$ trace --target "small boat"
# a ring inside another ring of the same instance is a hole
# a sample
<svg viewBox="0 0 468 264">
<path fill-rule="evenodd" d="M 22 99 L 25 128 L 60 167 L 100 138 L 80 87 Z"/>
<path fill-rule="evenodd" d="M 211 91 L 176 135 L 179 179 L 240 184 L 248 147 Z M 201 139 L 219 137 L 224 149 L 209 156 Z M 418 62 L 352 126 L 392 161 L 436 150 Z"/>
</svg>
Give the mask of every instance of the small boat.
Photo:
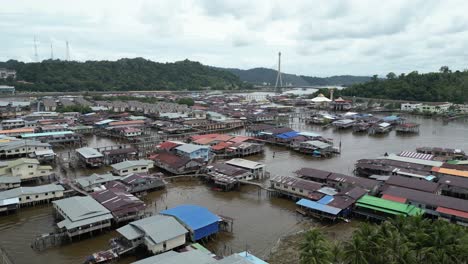
<svg viewBox="0 0 468 264">
<path fill-rule="evenodd" d="M 97 264 L 110 263 L 114 261 L 118 258 L 118 254 L 117 254 L 112 250 L 111 249 L 109 250 L 96 252 L 90 256 L 88 256 L 84 262 L 84 264 Z"/>
</svg>

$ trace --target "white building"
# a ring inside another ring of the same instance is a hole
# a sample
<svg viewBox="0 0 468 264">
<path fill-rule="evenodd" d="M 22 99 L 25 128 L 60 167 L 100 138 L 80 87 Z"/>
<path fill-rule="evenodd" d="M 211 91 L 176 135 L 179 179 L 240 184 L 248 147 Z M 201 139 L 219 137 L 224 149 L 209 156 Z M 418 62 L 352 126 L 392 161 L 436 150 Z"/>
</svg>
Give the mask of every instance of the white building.
<svg viewBox="0 0 468 264">
<path fill-rule="evenodd" d="M 20 177 L 21 181 L 26 181 L 41 177 L 48 176 L 52 173 L 52 166 L 46 166 L 40 165 L 38 159 L 21 158 L 14 160 L 0 163 L 0 175 Z"/>
<path fill-rule="evenodd" d="M 78 235 L 85 234 L 96 230 L 100 230 L 111 226 L 111 221 L 113 218 L 111 212 L 95 200 L 89 196 L 76 196 L 52 202 L 56 211 L 56 212 L 60 214 L 64 220 L 58 223 L 57 224 L 58 228 L 67 232 L 67 236 L 72 237 Z"/>
<path fill-rule="evenodd" d="M 401 111 L 413 111 L 418 109 L 423 105 L 420 103 L 402 103 L 401 106 Z"/>
<path fill-rule="evenodd" d="M 20 177 L 10 176 L 0 176 L 0 190 L 6 190 L 14 188 L 20 187 L 21 180 Z"/>
<path fill-rule="evenodd" d="M 186 235 L 189 231 L 174 218 L 170 216 L 160 215 L 154 215 L 154 216 L 135 221 L 125 226 L 118 229 L 117 230 L 122 236 L 134 246 L 137 246 L 143 244 L 151 253 L 156 254 L 168 251 L 186 244 Z"/>
<path fill-rule="evenodd" d="M 420 104 L 422 105 L 418 108 L 420 112 L 440 113 L 442 113 L 447 112 L 450 107 L 453 104 L 446 102 L 438 102 L 436 103 L 428 103 Z"/>
<path fill-rule="evenodd" d="M 111 165 L 112 169 L 112 172 L 117 175 L 122 176 L 134 173 L 147 172 L 152 168 L 154 167 L 154 162 L 150 160 L 134 160 L 130 161 L 126 161 L 118 163 Z"/>
<path fill-rule="evenodd" d="M 0 159 L 6 158 L 5 159 L 9 158 L 25 156 L 38 150 L 45 150 L 53 148 L 49 143 L 43 143 L 39 141 L 31 140 L 13 140 L 9 141 L 0 143 Z"/>
<path fill-rule="evenodd" d="M 36 204 L 50 201 L 62 198 L 63 196 L 64 189 L 61 185 L 51 184 L 47 184 L 49 185 L 44 185 L 32 187 L 21 187 L 0 192 L 0 200 L 11 199 L 17 198 L 20 206 Z"/>
<path fill-rule="evenodd" d="M 265 177 L 265 166 L 264 164 L 248 160 L 239 158 L 235 158 L 226 162 L 226 164 L 231 165 L 235 167 L 242 168 L 248 170 L 252 174 L 255 179 L 261 179 Z"/>
<path fill-rule="evenodd" d="M 0 68 L 0 79 L 6 79 L 10 77 L 11 78 L 16 79 L 16 71 L 14 70 L 4 68 Z"/>
</svg>

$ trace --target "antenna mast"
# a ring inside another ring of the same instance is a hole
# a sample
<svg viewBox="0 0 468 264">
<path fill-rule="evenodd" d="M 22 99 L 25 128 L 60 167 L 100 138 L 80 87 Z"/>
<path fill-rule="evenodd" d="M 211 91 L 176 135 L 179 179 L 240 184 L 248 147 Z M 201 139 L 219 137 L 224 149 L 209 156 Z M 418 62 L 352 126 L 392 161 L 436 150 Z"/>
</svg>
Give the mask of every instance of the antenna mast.
<svg viewBox="0 0 468 264">
<path fill-rule="evenodd" d="M 283 89 L 281 89 L 283 85 L 282 81 L 281 68 L 281 52 L 279 52 L 278 55 L 278 72 L 275 85 L 275 89 L 277 94 L 281 94 L 282 90 Z"/>
<path fill-rule="evenodd" d="M 69 43 L 67 39 L 66 44 L 66 60 L 68 61 L 70 58 L 69 47 Z"/>
<path fill-rule="evenodd" d="M 50 57 L 52 61 L 54 59 L 53 50 L 53 45 L 51 41 L 50 48 L 51 50 L 51 54 Z"/>
<path fill-rule="evenodd" d="M 34 51 L 35 61 L 38 62 L 39 62 L 37 48 L 37 40 L 35 35 L 34 37 Z"/>
</svg>

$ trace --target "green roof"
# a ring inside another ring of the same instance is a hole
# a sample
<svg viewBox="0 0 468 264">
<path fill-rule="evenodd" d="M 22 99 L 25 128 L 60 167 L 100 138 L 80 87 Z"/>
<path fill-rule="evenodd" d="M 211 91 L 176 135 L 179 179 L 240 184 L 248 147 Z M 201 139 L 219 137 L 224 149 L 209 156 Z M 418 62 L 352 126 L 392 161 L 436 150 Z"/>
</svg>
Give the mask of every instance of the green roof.
<svg viewBox="0 0 468 264">
<path fill-rule="evenodd" d="M 365 195 L 359 199 L 356 204 L 358 207 L 362 207 L 371 209 L 395 215 L 404 215 L 409 216 L 420 215 L 424 213 L 424 210 L 412 205 L 401 203 L 384 199 L 368 195 Z"/>
<path fill-rule="evenodd" d="M 447 161 L 448 164 L 457 165 L 468 165 L 468 160 L 451 160 Z"/>
</svg>

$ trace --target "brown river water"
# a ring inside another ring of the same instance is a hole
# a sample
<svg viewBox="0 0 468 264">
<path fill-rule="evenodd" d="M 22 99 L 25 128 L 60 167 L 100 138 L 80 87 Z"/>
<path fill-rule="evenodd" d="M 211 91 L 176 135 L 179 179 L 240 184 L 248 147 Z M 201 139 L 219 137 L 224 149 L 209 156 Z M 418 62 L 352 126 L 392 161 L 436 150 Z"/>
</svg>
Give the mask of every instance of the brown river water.
<svg viewBox="0 0 468 264">
<path fill-rule="evenodd" d="M 235 192 L 217 192 L 195 180 L 169 183 L 166 190 L 154 192 L 143 198 L 149 206 L 148 210 L 157 211 L 183 203 L 199 204 L 216 213 L 234 218 L 234 226 L 233 233 L 221 233 L 205 244 L 214 253 L 225 254 L 247 250 L 260 257 L 266 258 L 281 236 L 293 233 L 314 225 L 320 225 L 313 220 L 300 217 L 295 212 L 294 202 L 279 198 L 269 197 L 263 192 L 259 194 L 255 187 L 245 186 Z M 336 146 L 342 143 L 342 155 L 324 160 L 314 159 L 281 147 L 266 146 L 265 154 L 249 157 L 251 159 L 266 163 L 267 169 L 273 175 L 290 175 L 294 171 L 306 166 L 343 173 L 351 174 L 356 160 L 363 158 L 372 158 L 382 155 L 386 152 L 395 153 L 405 150 L 412 150 L 420 146 L 434 146 L 458 148 L 468 151 L 468 122 L 463 120 L 444 124 L 439 120 L 427 119 L 420 117 L 408 117 L 408 120 L 421 124 L 420 135 L 406 136 L 397 135 L 393 130 L 389 135 L 379 136 L 357 135 L 349 131 L 335 131 L 331 129 L 323 130 L 319 127 L 295 124 L 291 126 L 297 130 L 318 132 L 329 138 L 333 138 Z M 16 264 L 26 263 L 37 264 L 48 263 L 52 264 L 59 263 L 70 264 L 83 262 L 84 258 L 94 252 L 107 248 L 109 239 L 117 235 L 115 231 L 106 233 L 59 247 L 46 250 L 42 252 L 34 252 L 29 245 L 35 235 L 51 232 L 54 227 L 53 211 L 51 205 L 20 209 L 16 214 L 0 217 L 0 246 L 6 250 Z M 104 146 L 113 144 L 112 140 L 93 137 L 88 139 L 89 146 Z M 130 263 L 138 259 L 134 256 L 121 259 L 118 263 Z M 87 175 L 96 171 L 75 171 L 76 176 Z M 337 228 L 338 237 L 341 229 L 346 229 L 346 224 L 340 224 Z"/>
</svg>

